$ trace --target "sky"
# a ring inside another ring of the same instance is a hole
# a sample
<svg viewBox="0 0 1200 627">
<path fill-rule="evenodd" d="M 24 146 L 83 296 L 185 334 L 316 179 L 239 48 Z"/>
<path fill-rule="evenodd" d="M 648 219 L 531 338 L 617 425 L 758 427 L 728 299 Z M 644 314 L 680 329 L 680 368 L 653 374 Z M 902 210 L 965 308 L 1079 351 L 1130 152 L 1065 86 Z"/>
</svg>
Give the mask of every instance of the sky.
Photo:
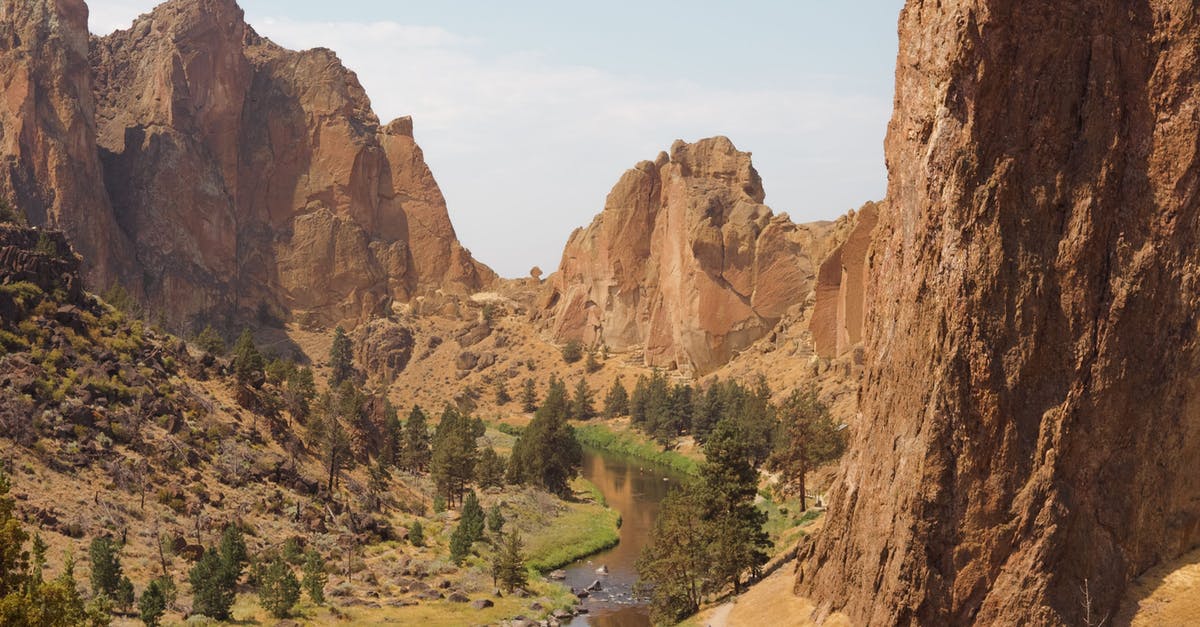
<svg viewBox="0 0 1200 627">
<path fill-rule="evenodd" d="M 505 276 L 525 276 L 535 264 L 548 273 L 557 268 L 567 236 L 602 211 L 606 195 L 625 170 L 668 149 L 674 140 L 726 135 L 741 150 L 752 152 L 772 209 L 799 222 L 833 219 L 866 201 L 881 199 L 887 186 L 882 143 L 892 107 L 897 18 L 903 0 L 738 0 L 564 2 L 560 0 L 470 0 L 413 2 L 402 0 L 239 0 L 249 23 L 261 34 L 290 49 L 329 47 L 357 74 L 382 122 L 411 114 L 415 136 L 445 196 L 458 237 L 474 256 Z M 91 30 L 102 35 L 125 26 L 158 3 L 154 0 L 89 0 Z"/>
</svg>

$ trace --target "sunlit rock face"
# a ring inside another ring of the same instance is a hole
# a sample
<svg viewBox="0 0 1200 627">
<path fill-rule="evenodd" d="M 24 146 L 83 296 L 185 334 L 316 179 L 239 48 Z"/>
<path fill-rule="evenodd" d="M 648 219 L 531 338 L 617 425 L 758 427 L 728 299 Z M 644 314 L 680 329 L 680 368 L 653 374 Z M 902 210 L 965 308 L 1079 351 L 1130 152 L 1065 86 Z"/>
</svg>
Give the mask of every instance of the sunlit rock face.
<svg viewBox="0 0 1200 627">
<path fill-rule="evenodd" d="M 827 247 L 828 224 L 796 225 L 785 215 L 775 215 L 765 204 L 762 182 L 747 153 L 738 151 L 726 137 L 716 137 L 692 143 L 676 142 L 669 155 L 662 152 L 655 161 L 643 161 L 625 173 L 609 193 L 604 209 L 587 228 L 576 230 L 568 241 L 558 271 L 549 279 L 542 309 L 549 321 L 551 337 L 559 341 L 578 339 L 589 345 L 603 345 L 617 351 L 643 350 L 646 364 L 705 373 L 727 362 L 735 353 L 765 335 L 791 306 L 804 300 L 811 288 L 816 268 Z"/>
<path fill-rule="evenodd" d="M 895 107 L 886 142 L 890 184 L 870 248 L 861 415 L 821 534 L 801 553 L 798 591 L 862 624 L 1080 624 L 1113 615 L 1131 577 L 1200 543 L 1200 477 L 1193 471 L 1200 452 L 1197 329 L 1200 208 L 1197 198 L 1200 110 L 1200 16 L 1191 0 L 1153 0 L 1141 3 L 966 1 L 935 4 L 913 0 L 900 15 Z"/>
</svg>

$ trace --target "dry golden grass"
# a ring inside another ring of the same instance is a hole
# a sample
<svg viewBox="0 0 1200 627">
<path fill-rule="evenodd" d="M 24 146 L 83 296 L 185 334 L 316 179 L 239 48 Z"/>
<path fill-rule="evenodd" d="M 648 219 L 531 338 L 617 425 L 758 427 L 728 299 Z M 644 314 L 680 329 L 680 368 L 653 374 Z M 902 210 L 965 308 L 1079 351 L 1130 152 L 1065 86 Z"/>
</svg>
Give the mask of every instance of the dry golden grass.
<svg viewBox="0 0 1200 627">
<path fill-rule="evenodd" d="M 1114 624 L 1130 624 L 1134 626 L 1179 626 L 1200 624 L 1200 549 L 1196 549 L 1172 562 L 1150 570 L 1133 583 L 1122 605 L 1123 609 Z"/>
</svg>

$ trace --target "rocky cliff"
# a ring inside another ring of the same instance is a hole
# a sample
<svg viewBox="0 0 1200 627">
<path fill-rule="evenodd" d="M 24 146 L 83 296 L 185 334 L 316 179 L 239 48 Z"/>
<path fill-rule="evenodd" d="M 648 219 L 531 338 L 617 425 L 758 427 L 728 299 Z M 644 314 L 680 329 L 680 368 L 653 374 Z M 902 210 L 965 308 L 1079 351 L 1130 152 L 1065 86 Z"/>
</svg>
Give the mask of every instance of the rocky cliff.
<svg viewBox="0 0 1200 627">
<path fill-rule="evenodd" d="M 355 75 L 328 50 L 287 51 L 254 33 L 234 0 L 171 0 L 136 21 L 129 29 L 89 41 L 86 28 L 87 7 L 75 0 L 35 0 L 6 4 L 2 11 L 5 46 L 0 55 L 9 96 L 0 107 L 3 156 L 9 165 L 5 190 L 35 223 L 62 226 L 80 250 L 98 282 L 119 277 L 176 328 L 200 318 L 261 316 L 294 318 L 319 324 L 358 319 L 387 310 L 389 303 L 432 291 L 469 292 L 488 284 L 496 276 L 460 245 L 447 215 L 444 199 L 412 136 L 412 123 L 407 117 L 381 125 Z"/>
<path fill-rule="evenodd" d="M 873 231 L 878 219 L 878 206 L 870 201 L 856 212 L 851 212 L 845 217 L 854 224 L 847 237 L 822 261 L 817 274 L 814 309 L 810 326 L 816 354 L 827 359 L 839 357 L 861 342 L 866 313 L 865 308 L 866 285 L 869 278 L 869 267 L 867 255 Z"/>
<path fill-rule="evenodd" d="M 88 63 L 87 9 L 82 0 L 44 0 L 0 3 L 0 201 L 11 203 L 34 224 L 53 225 L 63 229 L 87 260 L 87 279 L 95 285 L 105 286 L 119 275 L 131 275 L 133 256 L 127 238 L 118 227 L 104 190 L 102 170 L 96 146 L 95 110 L 91 96 L 92 81 Z"/>
<path fill-rule="evenodd" d="M 1112 615 L 1131 576 L 1200 542 L 1200 478 L 1191 470 L 1200 451 L 1200 397 L 1196 385 L 1200 202 L 1199 62 L 1200 16 L 1191 0 L 1152 0 L 1140 3 L 967 1 L 937 4 L 910 0 L 900 17 L 895 112 L 885 141 L 890 181 L 871 252 L 862 413 L 822 535 L 801 557 L 798 590 L 867 624 L 1095 624 Z"/>
<path fill-rule="evenodd" d="M 826 252 L 828 224 L 794 225 L 786 215 L 777 216 L 763 203 L 765 192 L 748 153 L 738 151 L 727 138 L 717 137 L 692 143 L 676 142 L 671 150 L 626 172 L 609 193 L 604 209 L 587 228 L 576 230 L 568 240 L 558 271 L 548 280 L 547 295 L 540 308 L 549 317 L 551 337 L 559 341 L 578 339 L 589 345 L 605 345 L 618 352 L 642 348 L 647 366 L 678 367 L 703 374 L 728 361 L 732 355 L 766 334 L 791 306 L 803 300 L 810 290 L 817 265 Z"/>
</svg>

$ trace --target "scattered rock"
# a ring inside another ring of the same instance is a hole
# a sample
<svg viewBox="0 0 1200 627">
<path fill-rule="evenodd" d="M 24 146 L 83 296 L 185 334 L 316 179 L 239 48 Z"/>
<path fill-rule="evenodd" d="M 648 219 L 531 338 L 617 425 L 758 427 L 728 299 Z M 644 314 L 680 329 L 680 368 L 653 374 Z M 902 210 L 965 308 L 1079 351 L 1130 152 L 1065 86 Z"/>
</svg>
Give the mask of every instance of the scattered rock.
<svg viewBox="0 0 1200 627">
<path fill-rule="evenodd" d="M 473 609 L 480 610 L 493 607 L 495 603 L 489 599 L 478 599 L 471 602 L 471 606 Z"/>
</svg>

